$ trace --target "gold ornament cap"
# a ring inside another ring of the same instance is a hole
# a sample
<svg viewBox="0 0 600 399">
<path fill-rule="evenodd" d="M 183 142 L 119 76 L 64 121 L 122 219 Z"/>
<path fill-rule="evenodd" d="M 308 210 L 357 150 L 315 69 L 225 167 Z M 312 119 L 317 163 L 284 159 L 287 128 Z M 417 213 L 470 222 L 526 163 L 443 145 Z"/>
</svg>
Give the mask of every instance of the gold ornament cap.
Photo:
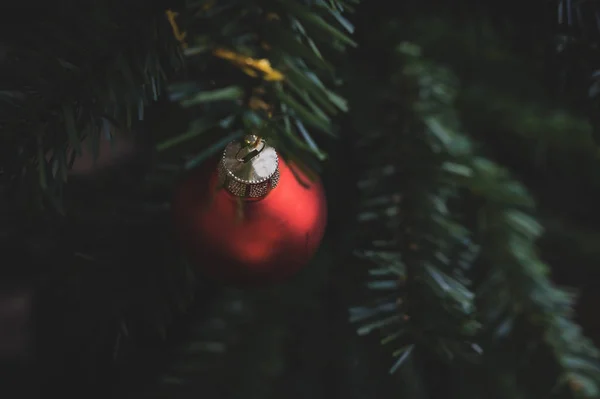
<svg viewBox="0 0 600 399">
<path fill-rule="evenodd" d="M 218 167 L 219 184 L 227 191 L 234 196 L 246 199 L 260 199 L 264 197 L 274 188 L 278 185 L 280 176 L 278 156 L 274 148 L 268 145 L 265 140 L 254 135 L 248 135 L 243 140 L 230 142 L 225 149 Z"/>
</svg>

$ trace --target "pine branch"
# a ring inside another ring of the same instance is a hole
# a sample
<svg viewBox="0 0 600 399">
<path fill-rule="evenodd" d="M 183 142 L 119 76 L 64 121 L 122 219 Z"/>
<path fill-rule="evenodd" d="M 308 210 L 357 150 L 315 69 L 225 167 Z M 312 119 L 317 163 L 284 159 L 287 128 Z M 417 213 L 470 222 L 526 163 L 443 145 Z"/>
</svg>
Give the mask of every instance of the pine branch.
<svg viewBox="0 0 600 399">
<path fill-rule="evenodd" d="M 3 16 L 12 20 L 1 23 L 3 30 L 0 57 L 0 70 L 2 78 L 0 97 L 0 136 L 2 152 L 0 168 L 7 180 L 15 179 L 33 185 L 34 192 L 40 188 L 50 197 L 58 195 L 70 164 L 68 147 L 80 155 L 82 139 L 91 135 L 92 151 L 97 152 L 99 134 L 108 131 L 113 124 L 123 127 L 130 126 L 134 120 L 143 118 L 144 106 L 159 96 L 166 77 L 180 64 L 177 48 L 162 10 L 154 10 L 145 3 L 106 1 L 66 5 L 58 1 L 52 9 L 44 10 L 45 18 L 31 18 L 29 10 L 15 9 Z M 16 26 L 20 27 L 20 33 L 9 32 Z"/>
<path fill-rule="evenodd" d="M 376 328 L 384 329 L 386 336 L 381 342 L 385 344 L 395 342 L 400 349 L 394 353 L 400 357 L 390 372 L 396 370 L 412 350 L 414 344 L 433 350 L 443 356 L 451 359 L 457 355 L 471 358 L 479 349 L 472 341 L 480 326 L 475 320 L 474 295 L 465 274 L 479 250 L 471 241 L 471 234 L 455 217 L 454 203 L 459 193 L 456 187 L 443 183 L 443 171 L 429 166 L 443 164 L 449 168 L 454 166 L 447 161 L 447 154 L 435 154 L 416 132 L 423 128 L 413 125 L 405 115 L 399 114 L 382 138 L 373 140 L 366 146 L 359 146 L 361 152 L 377 154 L 377 161 L 369 160 L 364 167 L 370 166 L 360 178 L 359 183 L 362 193 L 361 205 L 357 220 L 364 235 L 363 249 L 356 251 L 356 255 L 371 265 L 370 273 L 372 280 L 368 285 L 373 290 L 392 294 L 373 305 L 351 309 L 350 321 L 363 323 L 358 334 L 365 334 Z M 390 187 L 397 187 L 399 191 L 390 191 Z M 399 299 L 393 293 L 399 290 Z"/>
<path fill-rule="evenodd" d="M 516 56 L 499 32 L 483 17 L 457 27 L 457 21 L 432 17 L 419 18 L 400 32 L 394 32 L 393 37 L 402 35 L 415 38 L 415 42 L 427 50 L 428 56 L 437 61 L 448 63 L 465 85 L 458 100 L 464 108 L 477 107 L 474 111 L 463 116 L 469 119 L 469 123 L 475 125 L 481 120 L 498 119 L 499 127 L 493 126 L 494 132 L 504 130 L 509 134 L 520 138 L 522 143 L 532 142 L 531 146 L 543 147 L 550 152 L 561 152 L 554 158 L 577 156 L 597 161 L 599 152 L 598 145 L 594 139 L 592 125 L 587 121 L 574 115 L 557 106 L 566 103 L 557 101 L 538 76 L 547 73 L 547 65 L 545 70 L 538 65 L 545 60 L 534 57 L 526 58 Z M 495 96 L 482 104 L 479 100 L 485 92 L 494 91 Z M 475 69 L 471 67 L 475 64 L 479 66 Z"/>
<path fill-rule="evenodd" d="M 377 300 L 374 305 L 351 309 L 350 321 L 364 323 L 358 334 L 367 333 L 374 329 L 382 329 L 384 333 L 383 344 L 394 342 L 399 349 L 394 352 L 398 359 L 390 371 L 395 372 L 411 353 L 415 345 L 432 350 L 448 360 L 457 356 L 472 359 L 481 349 L 473 342 L 480 326 L 475 319 L 474 295 L 465 274 L 478 254 L 480 248 L 472 242 L 471 234 L 456 217 L 459 187 L 446 180 L 448 171 L 461 172 L 452 161 L 455 156 L 471 151 L 468 140 L 450 142 L 441 137 L 441 142 L 453 146 L 442 150 L 441 144 L 435 144 L 438 151 L 432 149 L 433 144 L 423 139 L 426 130 L 443 135 L 439 121 L 428 119 L 425 126 L 414 118 L 411 111 L 396 103 L 393 107 L 395 115 L 379 125 L 384 131 L 369 135 L 357 146 L 361 154 L 373 154 L 373 158 L 367 158 L 362 166 L 366 169 L 358 184 L 363 196 L 358 221 L 364 234 L 363 248 L 355 253 L 371 266 L 369 288 L 388 294 L 387 299 Z M 400 88 L 399 92 L 406 93 L 405 88 Z M 397 96 L 390 91 L 389 96 Z"/>
<path fill-rule="evenodd" d="M 217 4 L 207 1 L 190 2 L 174 19 L 174 31 L 184 33 L 179 35 L 189 64 L 190 80 L 172 86 L 171 96 L 193 112 L 197 119 L 195 125 L 203 128 L 186 132 L 177 144 L 188 143 L 210 131 L 222 131 L 222 135 L 236 131 L 257 133 L 275 140 L 284 155 L 295 157 L 299 155 L 310 154 L 322 160 L 326 156 L 312 137 L 315 132 L 335 137 L 333 118 L 338 112 L 347 110 L 346 102 L 325 85 L 333 79 L 333 65 L 321 55 L 327 49 L 342 49 L 355 43 L 333 25 L 352 33 L 352 25 L 340 14 L 348 8 L 340 2 L 315 1 L 310 5 L 290 0 L 270 0 L 265 1 L 232 1 Z M 162 151 L 171 148 L 161 145 Z"/>
<path fill-rule="evenodd" d="M 394 32 L 394 37 L 409 37 L 424 48 L 431 59 L 448 65 L 457 74 L 463 86 L 456 101 L 462 122 L 467 130 L 476 130 L 486 153 L 513 170 L 529 184 L 536 197 L 543 198 L 542 210 L 549 213 L 565 211 L 565 196 L 555 196 L 555 188 L 559 186 L 573 198 L 578 198 L 578 207 L 567 211 L 581 215 L 581 223 L 596 223 L 594 198 L 599 189 L 600 151 L 597 134 L 597 117 L 592 104 L 580 95 L 575 105 L 562 90 L 558 95 L 541 77 L 550 75 L 553 84 L 562 72 L 556 73 L 548 59 L 535 55 L 516 54 L 506 39 L 483 18 L 458 25 L 457 21 L 426 16 L 404 24 L 402 32 Z M 573 111 L 573 104 L 579 109 Z"/>
<path fill-rule="evenodd" d="M 451 334 L 455 344 L 452 354 L 469 354 L 456 349 L 464 342 L 479 343 L 483 350 L 482 360 L 487 378 L 495 383 L 498 396 L 509 398 L 560 395 L 571 397 L 597 397 L 600 380 L 598 352 L 580 333 L 580 328 L 571 321 L 572 294 L 556 287 L 549 279 L 549 269 L 536 254 L 535 241 L 543 231 L 534 218 L 534 204 L 526 189 L 497 164 L 480 156 L 468 137 L 461 133 L 457 77 L 422 58 L 420 48 L 408 44 L 400 47 L 402 71 L 392 78 L 393 87 L 384 94 L 385 100 L 378 108 L 393 109 L 396 115 L 384 114 L 378 129 L 363 140 L 380 149 L 362 165 L 368 170 L 359 182 L 364 198 L 359 220 L 368 248 L 358 252 L 374 269 L 371 273 L 379 282 L 369 285 L 374 289 L 387 289 L 389 299 L 382 305 L 352 309 L 351 319 L 373 318 L 367 329 L 382 329 L 385 335 L 403 339 L 399 363 L 419 344 L 435 349 Z M 495 125 L 496 119 L 507 129 L 516 128 L 526 134 L 536 133 L 532 126 L 544 126 L 543 120 L 561 120 L 560 126 L 548 126 L 555 134 L 552 141 L 565 142 L 566 125 L 585 135 L 587 144 L 576 142 L 567 150 L 596 157 L 597 152 L 586 125 L 558 111 L 541 107 L 534 119 L 518 117 L 529 113 L 502 98 L 504 90 L 494 91 L 487 85 L 468 93 L 468 102 L 461 91 L 461 105 L 475 107 L 478 119 L 487 121 L 482 126 Z M 483 330 L 460 329 L 468 325 L 469 315 L 444 306 L 457 297 L 468 298 L 463 303 L 476 309 Z M 465 268 L 469 277 L 485 275 L 474 279 L 475 299 L 469 288 L 469 282 L 456 277 L 447 284 L 443 278 L 433 279 L 440 289 L 422 276 L 432 262 L 438 275 L 461 275 Z M 446 321 L 454 329 L 439 329 L 424 343 L 424 325 Z M 454 256 L 457 248 L 472 256 L 465 262 Z M 440 253 L 444 262 L 430 260 Z M 395 277 L 381 282 L 386 273 Z M 406 279 L 402 285 L 397 284 L 398 276 Z M 399 296 L 402 301 L 399 307 L 395 299 Z M 500 109 L 505 117 L 498 119 Z"/>
</svg>

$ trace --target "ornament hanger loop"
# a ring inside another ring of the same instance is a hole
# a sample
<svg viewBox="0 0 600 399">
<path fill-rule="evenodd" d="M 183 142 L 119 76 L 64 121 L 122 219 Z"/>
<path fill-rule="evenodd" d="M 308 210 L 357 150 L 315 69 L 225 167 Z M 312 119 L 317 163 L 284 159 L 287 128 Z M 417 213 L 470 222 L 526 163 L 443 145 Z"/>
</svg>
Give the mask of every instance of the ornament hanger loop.
<svg viewBox="0 0 600 399">
<path fill-rule="evenodd" d="M 237 151 L 235 158 L 240 162 L 246 163 L 249 162 L 261 153 L 265 149 L 266 145 L 264 140 L 255 135 L 249 135 L 244 138 L 244 146 Z"/>
<path fill-rule="evenodd" d="M 223 152 L 223 157 L 219 165 L 219 178 L 228 192 L 235 196 L 250 200 L 264 198 L 271 190 L 277 186 L 280 174 L 277 152 L 266 140 L 250 134 L 242 140 L 234 140 L 227 145 Z"/>
</svg>

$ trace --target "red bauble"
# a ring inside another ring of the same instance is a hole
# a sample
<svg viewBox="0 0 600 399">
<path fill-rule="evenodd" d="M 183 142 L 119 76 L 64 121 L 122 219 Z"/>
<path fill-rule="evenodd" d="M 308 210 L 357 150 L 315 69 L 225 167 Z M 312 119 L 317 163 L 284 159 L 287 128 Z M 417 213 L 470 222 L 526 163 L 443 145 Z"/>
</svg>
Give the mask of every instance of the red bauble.
<svg viewBox="0 0 600 399">
<path fill-rule="evenodd" d="M 279 184 L 263 199 L 250 201 L 237 198 L 224 189 L 218 189 L 217 162 L 211 162 L 190 174 L 177 189 L 174 197 L 173 206 L 175 224 L 190 260 L 207 275 L 227 283 L 242 284 L 260 284 L 285 280 L 307 264 L 316 251 L 322 239 L 326 225 L 327 205 L 321 181 L 312 181 L 296 167 L 279 159 Z"/>
<path fill-rule="evenodd" d="M 75 156 L 73 163 L 69 171 L 69 176 L 77 178 L 82 178 L 91 177 L 102 173 L 124 164 L 131 160 L 135 155 L 138 149 L 132 134 L 128 134 L 118 131 L 111 132 L 112 138 L 101 132 L 98 142 L 97 154 L 92 149 L 92 137 L 86 137 L 81 143 L 81 153 Z M 67 158 L 69 161 L 74 154 L 75 150 L 70 147 L 67 150 Z M 52 151 L 46 154 L 46 159 L 49 163 L 52 158 Z"/>
<path fill-rule="evenodd" d="M 92 139 L 89 137 L 82 141 L 81 146 L 82 151 L 80 155 L 76 157 L 70 170 L 69 174 L 74 177 L 92 176 L 114 167 L 122 164 L 131 158 L 136 151 L 136 147 L 132 135 L 119 132 L 115 133 L 116 137 L 112 139 L 103 134 L 100 135 L 97 155 L 92 151 L 91 146 Z M 69 156 L 74 151 L 70 150 Z"/>
</svg>

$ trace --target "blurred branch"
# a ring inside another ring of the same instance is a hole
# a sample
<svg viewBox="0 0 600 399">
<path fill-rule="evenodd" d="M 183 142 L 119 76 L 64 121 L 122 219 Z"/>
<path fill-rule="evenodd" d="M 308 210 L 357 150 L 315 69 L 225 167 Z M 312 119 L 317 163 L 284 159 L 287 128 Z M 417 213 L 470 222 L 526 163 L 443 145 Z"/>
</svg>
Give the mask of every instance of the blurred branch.
<svg viewBox="0 0 600 399">
<path fill-rule="evenodd" d="M 130 126 L 135 119 L 142 119 L 145 105 L 159 97 L 166 78 L 182 63 L 164 15 L 139 1 L 130 2 L 125 6 L 120 2 L 107 1 L 78 4 L 48 9 L 43 19 L 32 18 L 27 11 L 6 13 L 11 20 L 1 24 L 6 31 L 2 36 L 0 66 L 2 79 L 0 95 L 0 136 L 2 152 L 0 168 L 8 179 L 18 178 L 21 182 L 32 185 L 34 193 L 40 188 L 51 198 L 59 195 L 69 167 L 69 147 L 81 155 L 83 137 L 92 136 L 91 143 L 97 143 L 100 134 L 109 130 L 111 125 Z M 20 34 L 8 31 L 19 25 Z"/>
<path fill-rule="evenodd" d="M 438 139 L 436 145 L 441 146 L 446 143 L 444 151 L 454 152 L 455 167 L 447 170 L 449 179 L 470 194 L 464 198 L 477 205 L 471 212 L 476 216 L 472 225 L 476 240 L 481 246 L 480 267 L 486 267 L 486 277 L 478 283 L 477 298 L 478 309 L 489 340 L 485 346 L 490 360 L 506 358 L 499 349 L 501 341 L 515 341 L 515 348 L 524 333 L 516 326 L 522 322 L 530 327 L 529 333 L 534 333 L 545 344 L 537 348 L 530 347 L 528 352 L 508 355 L 514 362 L 506 372 L 514 373 L 522 362 L 533 361 L 536 352 L 549 351 L 558 371 L 558 378 L 554 387 L 544 383 L 548 395 L 570 389 L 572 396 L 596 397 L 600 381 L 600 369 L 597 362 L 598 352 L 588 340 L 581 336 L 580 328 L 570 320 L 573 298 L 571 294 L 554 286 L 549 279 L 549 269 L 536 254 L 535 243 L 542 231 L 541 227 L 531 215 L 534 210 L 532 201 L 524 187 L 512 179 L 502 168 L 470 151 L 459 154 L 452 150 L 455 143 L 464 141 L 465 137 L 459 133 L 459 127 L 452 101 L 445 93 L 456 91 L 455 82 L 433 81 L 419 87 L 421 96 L 415 107 L 423 120 L 438 120 L 438 131 L 444 133 L 443 141 Z M 416 82 L 425 82 L 425 76 L 431 77 L 438 68 L 420 59 L 410 52 L 404 51 L 406 64 L 403 76 Z M 552 377 L 552 368 L 535 372 L 530 369 L 530 375 L 545 376 L 544 381 Z M 516 397 L 515 392 L 505 391 L 506 397 Z M 439 90 L 427 90 L 435 85 Z"/>
<path fill-rule="evenodd" d="M 380 107 L 395 110 L 378 125 L 380 130 L 368 135 L 357 146 L 361 154 L 374 154 L 363 162 L 364 173 L 358 178 L 362 201 L 357 219 L 362 233 L 361 249 L 355 254 L 371 266 L 369 287 L 386 296 L 372 305 L 351 309 L 350 321 L 363 323 L 359 335 L 375 329 L 384 330 L 383 344 L 395 342 L 397 360 L 390 371 L 394 372 L 411 354 L 416 345 L 433 351 L 449 361 L 457 356 L 474 360 L 480 349 L 474 341 L 480 326 L 475 319 L 474 295 L 465 274 L 478 254 L 479 248 L 473 243 L 470 231 L 455 216 L 462 210 L 455 207 L 460 187 L 446 179 L 448 172 L 461 173 L 460 167 L 451 162 L 455 157 L 471 150 L 468 140 L 451 141 L 438 120 L 426 117 L 424 121 L 415 119 L 413 111 L 396 102 Z M 425 134 L 436 135 L 447 148 L 424 140 Z M 398 83 L 388 94 L 399 92 L 412 98 L 404 85 Z M 454 91 L 440 92 L 451 99 Z M 430 76 L 426 81 L 431 81 L 437 76 Z"/>
<path fill-rule="evenodd" d="M 391 213 L 389 204 L 381 206 L 379 212 L 370 211 L 371 229 L 363 229 L 365 235 L 382 236 L 375 231 L 384 231 L 400 240 L 387 242 L 386 250 L 376 249 L 359 253 L 378 268 L 378 274 L 391 273 L 406 277 L 405 284 L 372 284 L 373 289 L 388 289 L 390 294 L 402 298 L 400 310 L 395 309 L 393 299 L 379 308 L 391 315 L 400 313 L 395 320 L 390 317 L 371 324 L 373 328 L 387 329 L 391 323 L 396 335 L 405 337 L 406 346 L 397 351 L 401 359 L 411 352 L 412 344 L 418 344 L 428 337 L 430 342 L 445 343 L 444 349 L 451 355 L 463 354 L 464 342 L 473 342 L 472 330 L 465 328 L 474 305 L 484 330 L 474 338 L 483 350 L 484 369 L 489 380 L 494 382 L 498 398 L 536 397 L 532 390 L 540 390 L 542 397 L 567 394 L 571 397 L 596 397 L 600 381 L 598 352 L 571 320 L 573 295 L 556 287 L 549 279 L 549 269 L 536 254 L 535 241 L 543 230 L 533 217 L 534 203 L 524 187 L 510 177 L 505 169 L 477 154 L 468 137 L 462 134 L 455 102 L 459 92 L 457 80 L 450 72 L 422 58 L 420 47 L 406 43 L 399 47 L 401 71 L 392 77 L 394 95 L 390 92 L 388 101 L 392 101 L 401 114 L 382 124 L 382 136 L 394 157 L 383 158 L 368 179 L 360 180 L 368 199 L 401 197 L 401 204 Z M 467 288 L 469 282 L 460 277 L 470 264 L 474 265 L 468 275 L 475 278 L 476 298 Z M 391 183 L 386 183 L 386 176 L 398 175 L 392 186 L 402 191 L 390 191 Z M 484 103 L 495 95 L 487 91 L 479 100 Z M 442 322 L 448 322 L 445 328 L 423 329 Z M 518 378 L 525 365 L 529 365 L 526 379 Z M 456 251 L 473 255 L 463 262 Z M 410 318 L 402 317 L 408 310 Z M 372 241 L 379 246 L 382 241 Z"/>
</svg>

